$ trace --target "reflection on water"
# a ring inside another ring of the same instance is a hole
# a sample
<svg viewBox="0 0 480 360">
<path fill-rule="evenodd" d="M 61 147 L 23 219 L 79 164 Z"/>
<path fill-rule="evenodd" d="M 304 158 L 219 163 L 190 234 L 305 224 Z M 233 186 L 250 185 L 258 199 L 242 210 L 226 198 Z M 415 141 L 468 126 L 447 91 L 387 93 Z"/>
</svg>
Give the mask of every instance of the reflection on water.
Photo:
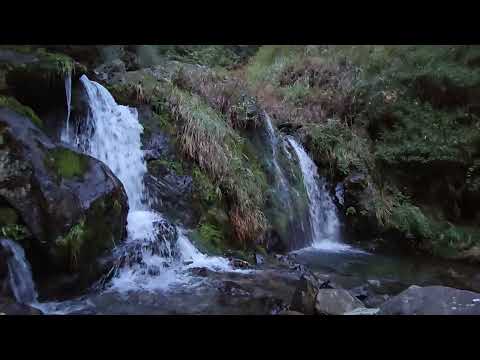
<svg viewBox="0 0 480 360">
<path fill-rule="evenodd" d="M 345 245 L 346 249 L 332 248 L 317 248 L 313 247 L 292 253 L 292 255 L 296 261 L 311 268 L 315 272 L 335 274 L 345 277 L 354 277 L 360 281 L 377 280 L 388 282 L 395 282 L 405 288 L 414 284 L 419 286 L 440 285 L 480 292 L 480 267 L 478 266 L 431 258 L 423 256 L 397 256 L 368 253 Z"/>
</svg>

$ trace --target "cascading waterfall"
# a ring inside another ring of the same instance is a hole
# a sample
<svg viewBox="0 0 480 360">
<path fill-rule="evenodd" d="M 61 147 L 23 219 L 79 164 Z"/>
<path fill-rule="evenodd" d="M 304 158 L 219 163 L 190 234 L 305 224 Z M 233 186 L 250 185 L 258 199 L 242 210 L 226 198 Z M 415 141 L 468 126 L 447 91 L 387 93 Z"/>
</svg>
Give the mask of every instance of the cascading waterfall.
<svg viewBox="0 0 480 360">
<path fill-rule="evenodd" d="M 68 143 L 69 142 L 70 132 L 70 125 L 71 103 L 71 90 L 72 84 L 71 73 L 68 73 L 68 75 L 66 75 L 64 80 L 65 82 L 66 101 L 67 107 L 67 116 L 65 124 L 65 128 L 63 130 L 61 134 L 61 141 Z"/>
<path fill-rule="evenodd" d="M 189 241 L 183 229 L 173 227 L 159 213 L 152 211 L 143 178 L 147 171 L 147 167 L 141 147 L 141 135 L 144 127 L 139 123 L 137 109 L 126 106 L 118 105 L 107 89 L 83 75 L 80 80 L 85 90 L 89 108 L 82 130 L 71 142 L 83 152 L 105 163 L 123 184 L 128 197 L 129 208 L 127 229 L 128 235 L 125 246 L 117 249 L 120 258 L 129 259 L 128 251 L 135 251 L 134 258 L 141 261 L 128 262 L 119 269 L 117 274 L 112 280 L 112 286 L 119 290 L 128 290 L 140 287 L 144 289 L 164 288 L 185 278 L 182 273 L 185 268 L 196 266 L 204 266 L 214 270 L 231 270 L 228 260 L 222 258 L 206 256 L 198 251 Z M 177 238 L 171 241 L 172 236 Z"/>
<path fill-rule="evenodd" d="M 265 148 L 267 156 L 266 163 L 273 180 L 270 207 L 267 211 L 267 216 L 269 216 L 274 229 L 278 231 L 287 248 L 292 249 L 297 249 L 303 247 L 309 239 L 309 217 L 303 205 L 303 196 L 302 191 L 299 187 L 303 186 L 302 181 L 298 176 L 299 166 L 295 155 L 289 144 L 281 134 L 277 133 L 268 114 L 264 111 L 264 125 L 266 137 L 261 138 L 262 144 L 256 144 L 261 148 Z"/>
<path fill-rule="evenodd" d="M 288 184 L 284 174 L 278 163 L 277 153 L 278 139 L 269 116 L 265 111 L 264 115 L 266 126 L 268 136 L 268 140 L 272 151 L 272 161 L 274 166 L 276 178 L 278 179 L 278 183 L 283 194 L 288 194 Z"/>
<path fill-rule="evenodd" d="M 1 246 L 11 252 L 11 256 L 8 259 L 9 283 L 17 302 L 19 303 L 31 305 L 37 303 L 38 296 L 33 281 L 31 269 L 24 252 L 23 248 L 17 242 L 7 239 L 0 239 L 0 246 Z"/>
<path fill-rule="evenodd" d="M 317 168 L 315 164 L 300 144 L 291 137 L 286 138 L 297 154 L 303 177 L 304 184 L 308 195 L 311 232 L 311 245 L 316 248 L 327 250 L 344 250 L 349 248 L 348 246 L 340 243 L 340 225 L 335 204 L 328 191 L 326 181 L 319 177 Z"/>
</svg>

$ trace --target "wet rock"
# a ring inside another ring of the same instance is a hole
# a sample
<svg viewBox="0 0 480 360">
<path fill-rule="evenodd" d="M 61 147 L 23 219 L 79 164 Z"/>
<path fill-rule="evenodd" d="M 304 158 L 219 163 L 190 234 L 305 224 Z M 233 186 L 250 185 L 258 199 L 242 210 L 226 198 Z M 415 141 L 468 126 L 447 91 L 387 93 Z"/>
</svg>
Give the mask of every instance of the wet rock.
<svg viewBox="0 0 480 360">
<path fill-rule="evenodd" d="M 287 248 L 280 235 L 274 230 L 267 230 L 263 235 L 261 241 L 265 248 L 268 253 L 279 253 L 287 251 Z M 281 256 L 279 255 L 277 254 L 277 256 Z"/>
<path fill-rule="evenodd" d="M 240 285 L 237 283 L 233 281 L 224 281 L 220 287 L 219 290 L 226 295 L 233 296 L 248 296 L 249 292 Z"/>
<path fill-rule="evenodd" d="M 160 218 L 153 222 L 155 234 L 153 238 L 137 238 L 132 241 L 127 242 L 121 247 L 116 250 L 114 268 L 121 268 L 126 266 L 131 267 L 135 265 L 144 265 L 152 275 L 157 275 L 162 269 L 156 269 L 145 264 L 144 261 L 145 256 L 157 256 L 165 258 L 178 258 L 179 252 L 177 245 L 178 233 L 177 228 L 166 219 Z"/>
<path fill-rule="evenodd" d="M 315 310 L 317 314 L 326 315 L 340 315 L 353 310 L 360 307 L 364 308 L 364 304 L 361 301 L 350 295 L 348 291 L 343 289 L 322 289 L 318 291 L 315 303 Z"/>
<path fill-rule="evenodd" d="M 366 308 L 362 307 L 364 308 L 357 308 L 351 311 L 345 313 L 342 315 L 376 315 L 379 313 L 380 309 L 378 308 Z"/>
<path fill-rule="evenodd" d="M 91 279 L 98 276 L 97 258 L 123 240 L 126 233 L 126 225 L 128 209 L 127 198 L 123 185 L 103 163 L 93 158 L 54 144 L 30 119 L 7 108 L 0 108 L 0 130 L 2 141 L 0 145 L 0 202 L 8 204 L 18 212 L 22 221 L 32 234 L 25 246 L 27 257 L 32 265 L 33 272 L 41 271 L 43 275 L 57 275 L 62 272 L 82 274 L 83 286 L 87 286 Z"/>
<path fill-rule="evenodd" d="M 265 258 L 261 255 L 257 253 L 256 252 L 254 257 L 255 261 L 255 264 L 258 265 L 263 265 L 265 262 Z"/>
<path fill-rule="evenodd" d="M 238 268 L 248 268 L 252 266 L 246 261 L 240 259 L 232 258 L 230 259 L 230 263 L 233 267 Z"/>
<path fill-rule="evenodd" d="M 368 298 L 371 294 L 369 290 L 369 286 L 367 285 L 363 285 L 358 287 L 357 287 L 350 290 L 349 291 L 351 295 L 355 297 L 361 301 L 363 301 Z"/>
<path fill-rule="evenodd" d="M 0 298 L 0 314 L 7 315 L 44 315 L 41 311 L 28 305 L 21 304 L 17 303 L 12 300 L 5 298 Z"/>
<path fill-rule="evenodd" d="M 210 271 L 209 269 L 202 267 L 200 268 L 194 268 L 190 269 L 190 273 L 194 276 L 205 277 L 207 277 Z"/>
<path fill-rule="evenodd" d="M 345 220 L 347 225 L 347 230 L 353 234 L 355 239 L 359 236 L 365 237 L 376 233 L 378 229 L 378 222 L 371 209 L 369 204 L 372 197 L 373 187 L 371 180 L 368 175 L 358 172 L 352 172 L 343 182 L 343 208 L 346 214 Z"/>
<path fill-rule="evenodd" d="M 299 284 L 296 289 L 293 295 L 290 308 L 292 310 L 301 312 L 309 315 L 314 314 L 315 310 L 315 306 L 316 298 L 318 291 L 319 285 L 316 278 L 310 275 L 303 275 L 300 279 Z"/>
<path fill-rule="evenodd" d="M 303 126 L 300 124 L 296 124 L 288 122 L 285 122 L 278 125 L 278 129 L 283 132 L 290 135 L 294 134 Z"/>
<path fill-rule="evenodd" d="M 159 130 L 152 133 L 148 139 L 144 144 L 145 160 L 148 161 L 161 159 L 167 155 L 170 155 L 172 151 L 169 137 L 161 131 Z M 144 123 L 147 121 L 145 120 L 142 122 Z"/>
<path fill-rule="evenodd" d="M 169 171 L 163 175 L 153 176 L 149 174 L 145 177 L 145 184 L 152 198 L 152 208 L 160 212 L 165 213 L 174 218 L 179 219 L 184 225 L 192 225 L 195 217 L 191 204 L 193 183 L 191 176 L 181 176 Z"/>
<path fill-rule="evenodd" d="M 97 81 L 106 82 L 112 78 L 113 74 L 117 73 L 121 73 L 126 71 L 125 63 L 119 59 L 115 59 L 111 61 L 103 64 L 96 68 L 93 72 L 95 76 Z"/>
<path fill-rule="evenodd" d="M 314 274 L 319 281 L 319 282 L 323 284 L 323 288 L 328 288 L 339 289 L 343 288 L 347 289 L 351 289 L 356 287 L 362 285 L 363 280 L 353 276 L 346 276 L 334 273 L 330 274 L 326 274 L 315 272 Z"/>
<path fill-rule="evenodd" d="M 419 287 L 414 285 L 386 302 L 380 306 L 380 315 L 480 315 L 480 293 L 440 286 Z"/>
<path fill-rule="evenodd" d="M 306 315 L 302 313 L 301 312 L 288 310 L 283 310 L 278 313 L 278 315 Z"/>
<path fill-rule="evenodd" d="M 363 301 L 366 306 L 370 308 L 376 308 L 380 306 L 391 298 L 392 297 L 386 294 L 382 294 L 384 295 L 372 295 L 368 297 Z"/>
<path fill-rule="evenodd" d="M 149 127 L 148 136 L 144 135 L 142 139 L 146 157 L 148 170 L 148 174 L 145 178 L 145 184 L 153 200 L 152 207 L 156 210 L 166 214 L 171 218 L 182 223 L 187 226 L 195 226 L 199 215 L 195 210 L 195 206 L 192 207 L 194 186 L 192 177 L 186 173 L 183 173 L 181 163 L 177 156 L 175 148 L 172 144 L 172 139 L 161 130 L 152 125 L 149 125 L 149 120 L 153 115 L 145 111 L 141 114 L 142 124 Z"/>
</svg>

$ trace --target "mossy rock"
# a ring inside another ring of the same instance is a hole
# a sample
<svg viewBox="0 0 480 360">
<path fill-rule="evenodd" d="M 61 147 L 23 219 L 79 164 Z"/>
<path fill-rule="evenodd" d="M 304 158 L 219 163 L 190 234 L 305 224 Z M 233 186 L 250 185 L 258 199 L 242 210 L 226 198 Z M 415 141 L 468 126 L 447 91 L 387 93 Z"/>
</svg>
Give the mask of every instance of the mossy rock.
<svg viewBox="0 0 480 360">
<path fill-rule="evenodd" d="M 13 207 L 20 216 L 23 224 L 8 225 L 7 232 L 13 237 L 25 237 L 19 226 L 27 227 L 31 235 L 25 239 L 25 247 L 28 257 L 33 255 L 32 272 L 39 277 L 49 279 L 66 275 L 73 279 L 69 286 L 76 289 L 83 289 L 97 279 L 102 270 L 96 259 L 125 238 L 128 207 L 127 196 L 121 183 L 105 164 L 93 158 L 54 144 L 43 132 L 33 125 L 28 118 L 3 107 L 0 111 L 0 130 L 4 139 L 0 152 L 0 204 Z M 59 283 L 54 286 L 64 286 Z"/>
<path fill-rule="evenodd" d="M 54 253 L 58 264 L 73 271 L 81 271 L 84 278 L 87 278 L 102 270 L 95 266 L 95 260 L 101 255 L 110 250 L 123 238 L 124 232 L 123 224 L 121 220 L 124 208 L 114 193 L 111 196 L 99 199 L 94 202 L 85 216 L 82 217 L 66 234 L 58 237 L 55 241 Z"/>
<path fill-rule="evenodd" d="M 23 115 L 32 120 L 35 125 L 41 128 L 43 127 L 43 123 L 41 120 L 31 108 L 27 106 L 23 105 L 14 98 L 12 97 L 0 96 L 0 107 L 8 108 L 22 115 Z"/>
<path fill-rule="evenodd" d="M 5 225 L 7 225 L 18 224 L 19 218 L 18 214 L 17 214 L 16 210 L 10 207 L 0 207 L 0 226 Z"/>
<path fill-rule="evenodd" d="M 60 178 L 65 178 L 82 177 L 88 169 L 89 162 L 87 157 L 83 154 L 79 154 L 68 149 L 57 148 L 49 152 L 46 158 L 46 163 L 47 167 L 51 168 Z"/>
</svg>

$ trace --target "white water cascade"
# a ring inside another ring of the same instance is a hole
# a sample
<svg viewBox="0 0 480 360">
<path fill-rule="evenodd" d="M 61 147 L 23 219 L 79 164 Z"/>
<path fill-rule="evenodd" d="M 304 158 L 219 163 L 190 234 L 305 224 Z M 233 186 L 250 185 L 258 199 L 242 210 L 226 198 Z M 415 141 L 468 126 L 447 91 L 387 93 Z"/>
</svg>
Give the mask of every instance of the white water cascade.
<svg viewBox="0 0 480 360">
<path fill-rule="evenodd" d="M 11 253 L 11 255 L 8 259 L 8 264 L 9 280 L 10 286 L 18 303 L 27 304 L 29 305 L 36 304 L 38 296 L 33 281 L 31 269 L 24 252 L 23 248 L 17 242 L 7 239 L 0 239 L 0 246 L 1 246 Z"/>
<path fill-rule="evenodd" d="M 280 188 L 283 194 L 288 194 L 288 184 L 284 174 L 278 163 L 277 154 L 278 138 L 275 133 L 270 116 L 264 111 L 264 115 L 269 142 L 272 150 L 272 160 L 275 170 L 275 174 L 278 180 Z"/>
<path fill-rule="evenodd" d="M 69 142 L 70 132 L 70 125 L 71 103 L 71 90 L 72 84 L 71 73 L 70 73 L 64 78 L 65 83 L 65 87 L 67 108 L 67 115 L 65 128 L 63 130 L 61 134 L 61 141 L 64 142 L 68 143 Z"/>
<path fill-rule="evenodd" d="M 152 252 L 150 246 L 159 240 L 159 224 L 166 222 L 161 214 L 152 210 L 143 180 L 147 170 L 141 143 L 142 125 L 139 123 L 137 109 L 126 106 L 118 105 L 107 89 L 83 75 L 80 80 L 84 87 L 89 108 L 84 130 L 72 140 L 77 148 L 105 163 L 123 184 L 128 197 L 129 208 L 126 246 L 141 248 L 141 264 L 132 264 L 122 267 L 111 282 L 112 287 L 118 290 L 144 289 L 151 290 L 160 288 L 165 289 L 171 284 L 181 282 L 187 279 L 184 270 L 190 267 L 203 266 L 212 270 L 227 271 L 232 270 L 227 260 L 219 257 L 212 257 L 202 254 L 191 244 L 186 235 L 186 231 L 177 227 L 178 237 L 175 244 L 176 249 L 172 249 L 170 243 L 166 240 L 162 245 L 161 254 Z"/>
<path fill-rule="evenodd" d="M 337 215 L 336 208 L 332 198 L 328 192 L 325 180 L 319 177 L 317 168 L 315 164 L 300 144 L 291 137 L 286 138 L 295 151 L 298 157 L 304 183 L 307 193 L 309 204 L 309 210 L 311 230 L 311 246 L 318 249 L 333 251 L 348 250 L 350 247 L 340 242 L 340 223 Z"/>
</svg>

